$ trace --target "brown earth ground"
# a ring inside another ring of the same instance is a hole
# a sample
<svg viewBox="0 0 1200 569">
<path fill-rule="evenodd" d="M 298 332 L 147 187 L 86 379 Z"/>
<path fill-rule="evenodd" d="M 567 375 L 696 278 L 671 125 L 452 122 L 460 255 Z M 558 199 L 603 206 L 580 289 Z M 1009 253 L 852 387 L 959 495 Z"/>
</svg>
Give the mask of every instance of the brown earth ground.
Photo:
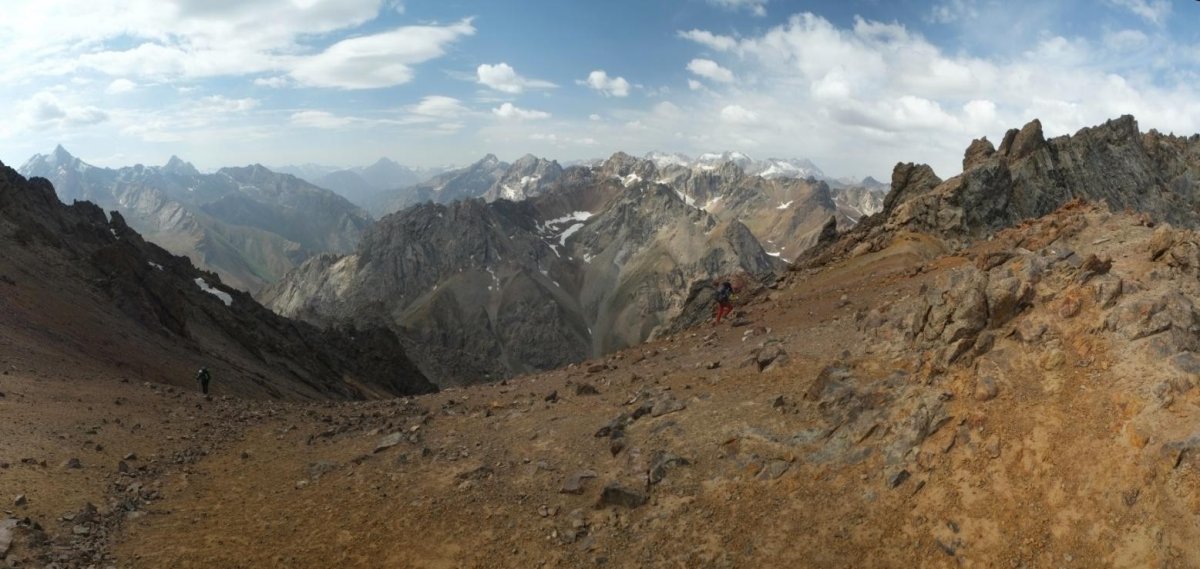
<svg viewBox="0 0 1200 569">
<path fill-rule="evenodd" d="M 1152 403 L 1138 376 L 1118 375 L 1120 353 L 1096 327 L 1101 308 L 1086 299 L 1078 316 L 1054 319 L 1048 342 L 1021 344 L 1002 338 L 1014 365 L 994 400 L 977 400 L 973 366 L 952 366 L 936 377 L 921 372 L 920 354 L 881 340 L 859 326 L 862 310 L 903 304 L 1000 241 L 947 255 L 930 239 L 910 235 L 889 248 L 815 272 L 793 272 L 783 286 L 742 306 L 748 326 L 697 329 L 563 370 L 416 398 L 345 404 L 277 403 L 222 397 L 222 377 L 215 377 L 215 400 L 205 401 L 182 379 L 177 387 L 126 380 L 122 370 L 67 358 L 21 330 L 0 329 L 4 375 L 0 375 L 0 510 L 41 523 L 50 542 L 43 546 L 18 538 L 8 558 L 28 567 L 58 558 L 69 567 L 72 549 L 95 547 L 98 567 L 170 568 L 252 567 L 1200 567 L 1200 476 L 1183 454 L 1162 458 L 1162 442 L 1190 435 L 1200 423 L 1194 392 L 1182 394 L 1151 423 L 1133 421 Z M 821 445 L 839 429 L 822 414 L 835 404 L 814 396 L 814 381 L 833 363 L 869 383 L 891 379 L 939 391 L 949 419 L 924 436 L 899 465 L 889 462 L 879 445 L 904 428 L 899 422 L 878 424 L 851 440 L 857 445 L 836 453 Z M 1133 217 L 1087 211 L 1088 226 L 1070 240 L 1077 249 L 1102 249 L 1114 259 L 1112 272 L 1148 288 L 1154 278 L 1143 246 L 1152 231 Z M 631 421 L 614 457 L 614 438 L 595 436 L 600 427 L 647 402 L 682 402 L 684 408 Z M 778 339 L 791 358 L 761 373 L 744 359 L 767 338 Z M 597 506 L 603 488 L 614 480 L 649 497 L 640 507 Z M 76 535 L 71 515 L 90 500 L 106 521 L 88 535 Z M 661 470 L 661 480 L 647 487 L 645 477 L 662 451 L 687 461 Z M 568 477 L 592 470 L 578 494 L 561 492 Z M 137 507 L 117 506 L 136 480 Z M 401 432 L 399 444 L 375 452 L 382 438 Z M 27 495 L 26 506 L 10 505 L 17 494 Z M 77 457 L 83 468 L 62 466 Z"/>
</svg>

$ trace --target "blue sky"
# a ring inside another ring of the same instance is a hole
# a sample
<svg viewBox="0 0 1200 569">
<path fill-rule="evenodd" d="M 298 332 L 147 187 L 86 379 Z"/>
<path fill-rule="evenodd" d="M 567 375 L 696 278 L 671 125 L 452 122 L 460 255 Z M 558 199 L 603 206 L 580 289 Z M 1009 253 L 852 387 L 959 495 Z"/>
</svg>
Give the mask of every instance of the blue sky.
<svg viewBox="0 0 1200 569">
<path fill-rule="evenodd" d="M 736 149 L 757 157 L 809 158 L 832 175 L 887 177 L 896 161 L 930 162 L 943 177 L 955 174 L 969 140 L 985 135 L 995 142 L 1007 129 L 1040 117 L 1049 135 L 1060 135 L 1129 112 L 1143 127 L 1189 135 L 1200 130 L 1200 38 L 1194 25 L 1200 3 L 1181 0 L 938 1 L 629 0 L 423 1 L 411 0 L 10 0 L 0 29 L 0 104 L 9 109 L 0 125 L 0 161 L 15 165 L 60 143 L 77 155 L 98 165 L 160 164 L 174 153 L 205 168 L 252 163 L 358 165 L 386 156 L 413 166 L 465 164 L 489 152 L 511 160 L 526 152 L 566 160 L 659 150 L 690 153 Z"/>
</svg>

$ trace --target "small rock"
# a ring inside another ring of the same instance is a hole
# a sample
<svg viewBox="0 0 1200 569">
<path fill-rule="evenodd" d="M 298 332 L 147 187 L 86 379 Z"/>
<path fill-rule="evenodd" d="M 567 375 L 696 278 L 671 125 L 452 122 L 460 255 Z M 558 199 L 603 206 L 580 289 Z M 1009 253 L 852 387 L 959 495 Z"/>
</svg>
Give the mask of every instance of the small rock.
<svg viewBox="0 0 1200 569">
<path fill-rule="evenodd" d="M 995 398 L 998 394 L 999 389 L 993 377 L 984 375 L 977 378 L 974 394 L 974 398 L 978 401 L 983 402 L 989 401 Z"/>
<path fill-rule="evenodd" d="M 586 383 L 581 383 L 576 385 L 575 393 L 577 396 L 596 395 L 600 394 L 597 388 L 590 384 Z"/>
<path fill-rule="evenodd" d="M 131 452 L 124 456 L 122 460 L 129 461 L 134 461 L 138 458 L 136 454 Z"/>
<path fill-rule="evenodd" d="M 91 532 L 90 528 L 87 525 L 79 524 L 74 526 L 72 531 L 74 535 L 85 536 L 90 534 Z"/>
<path fill-rule="evenodd" d="M 396 432 L 385 436 L 378 443 L 373 452 L 377 453 L 397 445 L 405 440 L 405 435 L 401 432 Z"/>
<path fill-rule="evenodd" d="M 118 473 L 124 474 L 129 473 L 130 469 L 128 465 L 125 461 L 119 461 L 117 467 Z"/>
<path fill-rule="evenodd" d="M 70 458 L 63 464 L 63 468 L 72 469 L 78 469 L 82 468 L 82 462 L 77 458 Z"/>
<path fill-rule="evenodd" d="M 544 397 L 544 401 L 547 402 L 553 403 L 558 401 L 558 394 L 556 390 L 554 390 Z"/>
<path fill-rule="evenodd" d="M 650 484 L 656 484 L 662 481 L 665 477 L 668 470 L 681 466 L 685 466 L 691 464 L 688 460 L 668 452 L 662 451 L 657 451 L 652 459 L 650 468 L 648 472 L 648 479 Z"/>
<path fill-rule="evenodd" d="M 300 480 L 295 483 L 294 488 L 298 490 L 305 488 L 309 485 L 309 481 L 307 480 Z"/>
<path fill-rule="evenodd" d="M 599 364 L 594 364 L 590 366 L 586 370 L 588 374 L 594 374 L 602 372 L 606 370 L 606 365 L 601 363 L 597 363 Z"/>
<path fill-rule="evenodd" d="M 651 417 L 659 417 L 666 414 L 680 411 L 686 409 L 686 405 L 682 402 L 668 395 L 655 403 L 651 412 Z"/>
<path fill-rule="evenodd" d="M 14 497 L 13 505 L 17 507 L 22 507 L 27 505 L 28 501 L 26 495 L 21 494 Z"/>
<path fill-rule="evenodd" d="M 790 468 L 792 463 L 790 461 L 779 459 L 772 459 L 766 463 L 758 475 L 759 480 L 773 480 L 778 478 L 787 472 Z"/>
<path fill-rule="evenodd" d="M 908 470 L 902 469 L 889 476 L 887 481 L 889 488 L 896 488 L 908 480 L 911 475 Z"/>
<path fill-rule="evenodd" d="M 586 479 L 594 478 L 598 476 L 596 472 L 591 470 L 582 470 L 574 473 L 566 478 L 559 493 L 574 494 L 582 494 L 584 489 L 584 483 Z"/>
<path fill-rule="evenodd" d="M 636 508 L 645 504 L 649 500 L 644 492 L 628 488 L 616 482 L 612 482 L 605 487 L 602 492 L 598 504 L 599 507 L 615 506 L 621 506 L 629 508 Z"/>
<path fill-rule="evenodd" d="M 721 361 L 712 361 L 705 364 L 705 369 L 711 370 L 718 369 L 721 365 Z"/>
</svg>

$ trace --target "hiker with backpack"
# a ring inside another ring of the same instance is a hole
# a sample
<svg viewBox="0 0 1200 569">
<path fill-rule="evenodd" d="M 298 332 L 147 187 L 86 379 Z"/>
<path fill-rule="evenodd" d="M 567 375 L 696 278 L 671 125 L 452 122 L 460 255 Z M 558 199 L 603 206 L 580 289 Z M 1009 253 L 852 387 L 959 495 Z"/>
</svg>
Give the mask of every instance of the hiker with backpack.
<svg viewBox="0 0 1200 569">
<path fill-rule="evenodd" d="M 209 384 L 211 380 L 211 375 L 205 366 L 203 367 L 197 372 L 196 379 L 200 386 L 202 393 L 207 396 L 209 392 Z"/>
<path fill-rule="evenodd" d="M 715 295 L 716 305 L 715 309 L 716 313 L 715 321 L 713 325 L 714 327 L 720 324 L 723 318 L 731 313 L 733 309 L 732 301 L 734 292 L 734 288 L 730 282 L 724 281 L 718 285 Z"/>
</svg>

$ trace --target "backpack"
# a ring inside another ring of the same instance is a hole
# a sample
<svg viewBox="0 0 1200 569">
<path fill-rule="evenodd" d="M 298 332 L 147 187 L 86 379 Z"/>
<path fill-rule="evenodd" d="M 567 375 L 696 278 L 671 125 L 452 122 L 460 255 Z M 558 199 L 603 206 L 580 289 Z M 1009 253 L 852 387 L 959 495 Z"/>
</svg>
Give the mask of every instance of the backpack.
<svg viewBox="0 0 1200 569">
<path fill-rule="evenodd" d="M 716 294 L 716 300 L 721 303 L 725 303 L 729 302 L 732 296 L 732 288 L 725 282 L 718 290 Z"/>
</svg>

